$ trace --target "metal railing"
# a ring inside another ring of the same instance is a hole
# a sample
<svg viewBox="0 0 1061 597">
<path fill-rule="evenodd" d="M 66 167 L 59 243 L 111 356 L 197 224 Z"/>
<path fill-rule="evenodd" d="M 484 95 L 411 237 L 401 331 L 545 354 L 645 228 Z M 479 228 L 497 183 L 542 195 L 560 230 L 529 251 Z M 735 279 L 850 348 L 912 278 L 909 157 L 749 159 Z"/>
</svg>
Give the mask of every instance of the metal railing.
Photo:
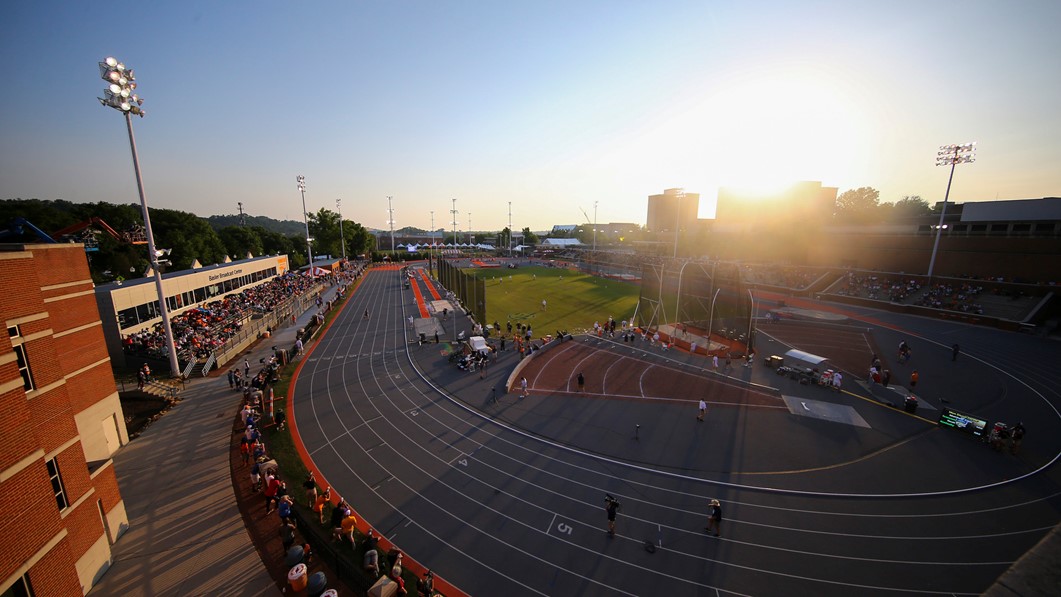
<svg viewBox="0 0 1061 597">
<path fill-rule="evenodd" d="M 202 376 L 205 378 L 216 363 L 216 353 L 212 351 L 203 366 L 201 372 Z"/>
</svg>

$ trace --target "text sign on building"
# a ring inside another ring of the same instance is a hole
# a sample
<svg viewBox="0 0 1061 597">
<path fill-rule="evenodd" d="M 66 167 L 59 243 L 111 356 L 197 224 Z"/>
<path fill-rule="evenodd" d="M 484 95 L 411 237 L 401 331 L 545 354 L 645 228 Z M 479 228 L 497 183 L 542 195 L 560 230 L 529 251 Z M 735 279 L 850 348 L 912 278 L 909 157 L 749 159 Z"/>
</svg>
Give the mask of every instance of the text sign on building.
<svg viewBox="0 0 1061 597">
<path fill-rule="evenodd" d="M 939 427 L 946 427 L 969 433 L 977 437 L 982 436 L 988 424 L 986 421 L 947 408 L 943 408 L 938 423 Z"/>
</svg>

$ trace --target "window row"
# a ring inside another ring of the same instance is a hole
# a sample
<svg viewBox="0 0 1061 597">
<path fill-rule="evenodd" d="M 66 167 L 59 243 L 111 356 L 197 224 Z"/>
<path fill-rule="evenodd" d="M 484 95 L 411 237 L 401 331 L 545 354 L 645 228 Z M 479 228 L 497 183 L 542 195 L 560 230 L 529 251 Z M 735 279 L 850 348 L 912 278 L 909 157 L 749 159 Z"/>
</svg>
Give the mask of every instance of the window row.
<svg viewBox="0 0 1061 597">
<path fill-rule="evenodd" d="M 277 267 L 271 267 L 241 276 L 236 276 L 222 281 L 166 297 L 166 305 L 170 311 L 175 311 L 214 299 L 246 286 L 277 276 Z M 119 328 L 123 330 L 142 324 L 150 322 L 160 317 L 159 302 L 155 300 L 122 310 L 117 313 Z"/>
</svg>

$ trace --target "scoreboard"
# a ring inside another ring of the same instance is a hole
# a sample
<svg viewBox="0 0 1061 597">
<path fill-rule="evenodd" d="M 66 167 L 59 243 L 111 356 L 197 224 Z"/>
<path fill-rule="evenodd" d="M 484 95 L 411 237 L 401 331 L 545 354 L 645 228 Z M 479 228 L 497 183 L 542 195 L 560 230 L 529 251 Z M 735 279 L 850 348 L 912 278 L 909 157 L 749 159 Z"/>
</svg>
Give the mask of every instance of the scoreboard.
<svg viewBox="0 0 1061 597">
<path fill-rule="evenodd" d="M 946 408 L 944 408 L 939 416 L 938 426 L 959 430 L 977 437 L 982 437 L 988 425 L 987 421 Z"/>
</svg>

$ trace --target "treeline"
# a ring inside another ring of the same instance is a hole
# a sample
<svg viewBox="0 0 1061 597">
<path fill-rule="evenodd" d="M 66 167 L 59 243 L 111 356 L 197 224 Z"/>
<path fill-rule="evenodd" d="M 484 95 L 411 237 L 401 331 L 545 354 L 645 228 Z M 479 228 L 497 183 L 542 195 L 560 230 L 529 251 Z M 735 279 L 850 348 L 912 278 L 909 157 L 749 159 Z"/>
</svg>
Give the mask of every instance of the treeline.
<svg viewBox="0 0 1061 597">
<path fill-rule="evenodd" d="M 73 225 L 99 218 L 118 234 L 114 238 L 98 221 L 90 224 L 88 233 L 99 249 L 88 252 L 90 270 L 96 283 L 140 277 L 149 266 L 146 245 L 129 243 L 130 235 L 143 226 L 139 204 L 118 205 L 107 203 L 75 203 L 63 200 L 13 199 L 0 201 L 0 242 L 43 242 L 30 226 L 19 225 L 18 217 L 48 235 Z M 228 256 L 235 261 L 248 255 L 287 254 L 294 270 L 308 263 L 304 224 L 298 223 L 298 231 L 286 234 L 276 230 L 291 230 L 290 223 L 257 216 L 246 218 L 246 226 L 238 226 L 238 216 L 220 216 L 235 218 L 235 222 L 215 228 L 208 219 L 178 210 L 150 208 L 150 216 L 157 250 L 171 250 L 167 258 L 171 264 L 165 269 L 174 270 L 189 269 L 195 260 L 206 266 L 222 262 Z M 308 215 L 313 254 L 339 256 L 343 254 L 341 238 L 345 238 L 347 256 L 351 257 L 370 252 L 374 246 L 374 239 L 362 225 L 343 219 L 341 235 L 338 213 L 323 209 Z M 83 231 L 79 236 L 53 239 L 60 242 L 83 242 Z"/>
</svg>

